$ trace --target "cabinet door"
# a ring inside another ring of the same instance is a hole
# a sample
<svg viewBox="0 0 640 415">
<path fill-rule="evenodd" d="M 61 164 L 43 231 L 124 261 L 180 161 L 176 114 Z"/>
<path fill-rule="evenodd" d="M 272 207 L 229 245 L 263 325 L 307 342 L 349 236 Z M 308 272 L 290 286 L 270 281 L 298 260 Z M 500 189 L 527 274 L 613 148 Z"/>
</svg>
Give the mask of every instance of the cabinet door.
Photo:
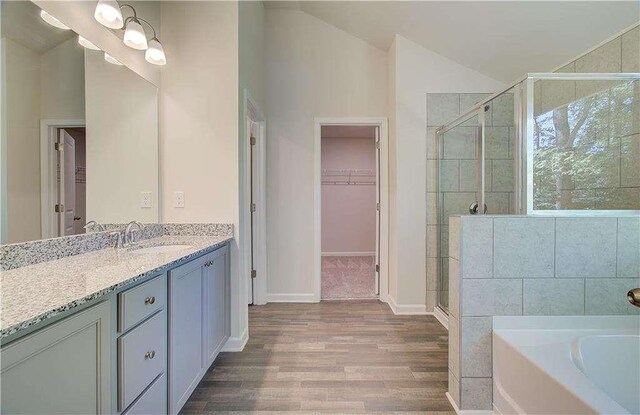
<svg viewBox="0 0 640 415">
<path fill-rule="evenodd" d="M 229 264 L 228 259 L 228 247 L 223 247 L 206 256 L 207 260 L 205 263 L 205 282 L 207 297 L 206 307 L 207 311 L 206 330 L 207 337 L 206 356 L 207 368 L 211 365 L 224 344 L 228 336 L 229 302 L 227 272 Z"/>
<path fill-rule="evenodd" d="M 106 301 L 69 317 L 26 337 L 13 342 L 1 349 L 2 357 L 0 377 L 2 401 L 1 400 L 1 413 L 14 414 L 102 414 L 111 413 L 111 382 L 110 378 L 111 362 L 111 309 L 110 302 Z"/>
<path fill-rule="evenodd" d="M 185 264 L 169 272 L 169 312 L 170 316 L 169 333 L 170 350 L 169 355 L 169 381 L 170 413 L 178 413 L 198 383 L 205 370 L 204 341 L 203 325 L 204 321 L 204 301 L 203 272 L 206 258 L 202 257 Z"/>
</svg>

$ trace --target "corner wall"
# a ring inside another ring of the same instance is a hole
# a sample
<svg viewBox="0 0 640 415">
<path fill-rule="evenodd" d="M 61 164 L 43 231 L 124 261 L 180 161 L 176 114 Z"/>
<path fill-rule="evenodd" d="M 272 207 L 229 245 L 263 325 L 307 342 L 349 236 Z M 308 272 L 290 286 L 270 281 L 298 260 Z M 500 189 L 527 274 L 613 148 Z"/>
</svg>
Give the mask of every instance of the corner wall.
<svg viewBox="0 0 640 415">
<path fill-rule="evenodd" d="M 247 334 L 246 280 L 241 277 L 239 220 L 238 91 L 238 2 L 210 2 L 168 1 L 161 3 L 161 23 L 163 34 L 163 45 L 170 62 L 161 70 L 160 109 L 160 158 L 163 208 L 162 221 L 179 223 L 200 222 L 233 223 L 235 238 L 231 246 L 231 337 L 238 345 Z M 175 208 L 173 197 L 175 191 L 184 191 L 185 208 Z"/>
<path fill-rule="evenodd" d="M 394 43 L 388 55 L 389 67 L 395 69 L 395 78 L 389 84 L 389 98 L 395 102 L 390 105 L 391 128 L 390 135 L 390 205 L 390 268 L 389 272 L 390 294 L 399 312 L 423 313 L 432 311 L 436 298 L 435 286 L 427 286 L 427 279 L 436 279 L 427 274 L 427 217 L 429 213 L 426 192 L 428 183 L 438 179 L 434 170 L 427 170 L 427 152 L 429 147 L 427 143 L 427 93 L 485 93 L 499 90 L 504 84 L 443 57 L 397 34 Z"/>
</svg>

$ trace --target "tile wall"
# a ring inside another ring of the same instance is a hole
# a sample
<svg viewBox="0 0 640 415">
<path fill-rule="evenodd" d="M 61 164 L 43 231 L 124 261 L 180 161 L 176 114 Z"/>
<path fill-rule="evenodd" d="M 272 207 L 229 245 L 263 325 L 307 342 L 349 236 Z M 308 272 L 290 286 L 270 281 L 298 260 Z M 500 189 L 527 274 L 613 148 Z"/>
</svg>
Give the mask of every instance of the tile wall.
<svg viewBox="0 0 640 415">
<path fill-rule="evenodd" d="M 449 262 L 450 293 L 449 322 L 449 392 L 461 409 L 488 410 L 492 408 L 492 371 L 491 338 L 493 316 L 546 315 L 609 315 L 640 314 L 640 310 L 627 302 L 626 294 L 629 290 L 640 286 L 640 217 L 548 217 L 487 215 L 483 216 L 455 216 L 450 219 Z"/>
</svg>

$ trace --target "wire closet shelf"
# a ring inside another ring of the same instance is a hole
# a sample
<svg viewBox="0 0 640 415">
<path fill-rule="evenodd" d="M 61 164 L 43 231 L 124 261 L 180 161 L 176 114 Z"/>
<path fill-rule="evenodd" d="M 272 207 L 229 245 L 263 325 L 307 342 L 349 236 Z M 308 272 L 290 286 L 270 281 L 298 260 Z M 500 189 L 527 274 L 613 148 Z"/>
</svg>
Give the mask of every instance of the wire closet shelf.
<svg viewBox="0 0 640 415">
<path fill-rule="evenodd" d="M 321 175 L 322 181 L 322 185 L 376 185 L 376 175 L 374 169 L 322 169 Z"/>
</svg>

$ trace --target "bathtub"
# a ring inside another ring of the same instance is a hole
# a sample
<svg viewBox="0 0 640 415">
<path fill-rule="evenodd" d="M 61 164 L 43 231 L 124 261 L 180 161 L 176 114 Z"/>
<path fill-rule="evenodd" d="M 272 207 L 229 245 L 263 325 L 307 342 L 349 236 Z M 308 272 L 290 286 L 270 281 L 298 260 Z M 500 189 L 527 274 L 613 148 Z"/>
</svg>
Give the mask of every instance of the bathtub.
<svg viewBox="0 0 640 415">
<path fill-rule="evenodd" d="M 640 414 L 640 316 L 574 316 L 568 317 L 493 317 L 493 391 L 494 413 L 499 414 L 580 414 Z"/>
</svg>

